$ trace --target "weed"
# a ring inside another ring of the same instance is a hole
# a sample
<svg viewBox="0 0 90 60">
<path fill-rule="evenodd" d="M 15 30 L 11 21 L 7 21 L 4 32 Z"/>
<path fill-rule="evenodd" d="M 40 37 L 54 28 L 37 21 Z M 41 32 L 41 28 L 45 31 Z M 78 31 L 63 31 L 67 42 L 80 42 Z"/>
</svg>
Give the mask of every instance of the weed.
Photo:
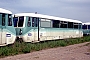
<svg viewBox="0 0 90 60">
<path fill-rule="evenodd" d="M 9 45 L 4 47 L 0 47 L 0 57 L 2 57 L 7 56 L 20 54 L 25 53 L 29 53 L 33 51 L 38 51 L 44 49 L 57 47 L 64 46 L 68 46 L 69 45 L 81 43 L 85 42 L 89 42 L 90 40 L 90 36 L 84 36 L 86 37 L 78 38 L 74 38 L 62 40 L 59 40 L 47 41 L 36 43 L 33 44 L 31 43 L 20 42 L 16 41 L 14 45 Z"/>
</svg>

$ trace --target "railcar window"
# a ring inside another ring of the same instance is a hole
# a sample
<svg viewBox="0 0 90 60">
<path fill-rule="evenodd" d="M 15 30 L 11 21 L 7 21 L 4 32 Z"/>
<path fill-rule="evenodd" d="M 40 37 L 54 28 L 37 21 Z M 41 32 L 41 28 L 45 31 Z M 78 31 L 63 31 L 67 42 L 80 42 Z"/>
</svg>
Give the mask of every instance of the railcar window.
<svg viewBox="0 0 90 60">
<path fill-rule="evenodd" d="M 27 26 L 30 27 L 31 25 L 31 20 L 29 16 Z"/>
<path fill-rule="evenodd" d="M 73 28 L 73 22 L 68 22 L 68 28 Z"/>
<path fill-rule="evenodd" d="M 78 23 L 74 23 L 74 28 L 77 29 L 78 29 L 79 24 Z"/>
<path fill-rule="evenodd" d="M 2 14 L 2 26 L 5 26 L 5 14 Z"/>
<path fill-rule="evenodd" d="M 81 29 L 82 24 L 80 22 L 79 25 L 79 29 Z"/>
<path fill-rule="evenodd" d="M 12 26 L 12 16 L 10 15 L 8 15 L 8 26 Z"/>
<path fill-rule="evenodd" d="M 39 18 L 36 18 L 36 25 L 35 23 L 36 27 L 37 27 L 39 23 Z"/>
<path fill-rule="evenodd" d="M 13 19 L 14 27 L 17 27 L 18 17 L 14 17 Z"/>
<path fill-rule="evenodd" d="M 39 18 L 33 17 L 32 18 L 32 27 L 37 27 L 38 26 L 38 22 Z"/>
<path fill-rule="evenodd" d="M 41 19 L 41 27 L 51 27 L 51 21 L 47 19 Z"/>
<path fill-rule="evenodd" d="M 24 17 L 22 16 L 20 17 L 19 18 L 18 27 L 23 27 Z"/>
<path fill-rule="evenodd" d="M 37 27 L 38 23 L 38 18 L 35 18 L 34 22 L 35 20 L 35 27 Z"/>
<path fill-rule="evenodd" d="M 88 29 L 90 29 L 90 25 L 88 25 Z"/>
<path fill-rule="evenodd" d="M 64 21 L 59 22 L 61 23 L 60 29 L 61 28 L 67 28 L 67 25 L 68 23 Z"/>
<path fill-rule="evenodd" d="M 87 29 L 87 25 L 83 25 L 82 27 L 83 29 Z"/>
<path fill-rule="evenodd" d="M 53 24 L 53 28 L 59 28 L 60 26 L 60 21 L 58 20 L 52 20 Z"/>
<path fill-rule="evenodd" d="M 74 28 L 77 29 L 78 29 L 78 25 L 74 25 Z"/>
<path fill-rule="evenodd" d="M 34 22 L 35 18 L 33 16 L 32 19 L 32 27 L 34 27 L 35 21 Z"/>
</svg>

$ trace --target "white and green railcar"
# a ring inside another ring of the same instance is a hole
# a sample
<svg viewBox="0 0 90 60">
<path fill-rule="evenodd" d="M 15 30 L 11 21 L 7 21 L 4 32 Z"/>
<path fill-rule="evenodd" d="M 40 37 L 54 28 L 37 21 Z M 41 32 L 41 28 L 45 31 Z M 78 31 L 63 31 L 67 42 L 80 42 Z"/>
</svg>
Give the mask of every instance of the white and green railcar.
<svg viewBox="0 0 90 60">
<path fill-rule="evenodd" d="M 15 40 L 16 36 L 16 32 L 14 26 L 13 25 L 12 16 L 12 12 L 8 10 L 1 8 L 0 9 L 0 46 L 4 46 L 9 44 L 13 44 Z"/>
<path fill-rule="evenodd" d="M 83 37 L 82 24 L 82 22 L 81 21 L 69 19 L 57 17 L 45 15 L 32 13 L 17 13 L 19 14 L 15 14 L 14 17 L 14 26 L 16 30 L 16 33 L 17 37 L 22 38 L 24 42 L 35 42 L 49 40 L 64 39 L 68 38 L 72 38 Z"/>
</svg>

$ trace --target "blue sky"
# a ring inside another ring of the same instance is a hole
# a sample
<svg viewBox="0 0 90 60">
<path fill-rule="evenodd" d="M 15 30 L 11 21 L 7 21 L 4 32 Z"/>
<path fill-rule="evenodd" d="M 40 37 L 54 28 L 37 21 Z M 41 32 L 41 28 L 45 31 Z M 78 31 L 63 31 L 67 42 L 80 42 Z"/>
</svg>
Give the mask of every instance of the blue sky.
<svg viewBox="0 0 90 60">
<path fill-rule="evenodd" d="M 51 15 L 60 17 L 74 19 L 79 20 L 83 22 L 90 22 L 90 0 L 0 0 L 0 8 L 4 8 L 12 11 L 14 13 L 12 14 L 24 12 L 29 12 L 33 13 L 36 12 L 42 14 Z"/>
</svg>

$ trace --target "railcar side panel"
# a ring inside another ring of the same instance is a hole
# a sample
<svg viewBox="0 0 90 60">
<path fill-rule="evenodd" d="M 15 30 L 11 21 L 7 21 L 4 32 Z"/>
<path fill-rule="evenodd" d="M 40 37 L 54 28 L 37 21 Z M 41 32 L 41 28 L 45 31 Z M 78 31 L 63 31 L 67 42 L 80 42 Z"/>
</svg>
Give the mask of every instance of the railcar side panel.
<svg viewBox="0 0 90 60">
<path fill-rule="evenodd" d="M 56 28 L 58 29 L 54 28 L 40 28 L 40 29 L 39 33 L 40 31 L 39 36 L 40 41 L 49 40 L 62 39 L 68 38 L 72 38 L 83 37 L 83 35 L 82 30 L 75 29 L 77 30 L 73 29 L 66 29 Z M 29 31 L 22 36 L 24 41 L 27 42 L 39 41 L 38 40 L 38 33 L 37 29 L 33 28 L 35 29 L 30 29 L 30 31 Z"/>
</svg>

